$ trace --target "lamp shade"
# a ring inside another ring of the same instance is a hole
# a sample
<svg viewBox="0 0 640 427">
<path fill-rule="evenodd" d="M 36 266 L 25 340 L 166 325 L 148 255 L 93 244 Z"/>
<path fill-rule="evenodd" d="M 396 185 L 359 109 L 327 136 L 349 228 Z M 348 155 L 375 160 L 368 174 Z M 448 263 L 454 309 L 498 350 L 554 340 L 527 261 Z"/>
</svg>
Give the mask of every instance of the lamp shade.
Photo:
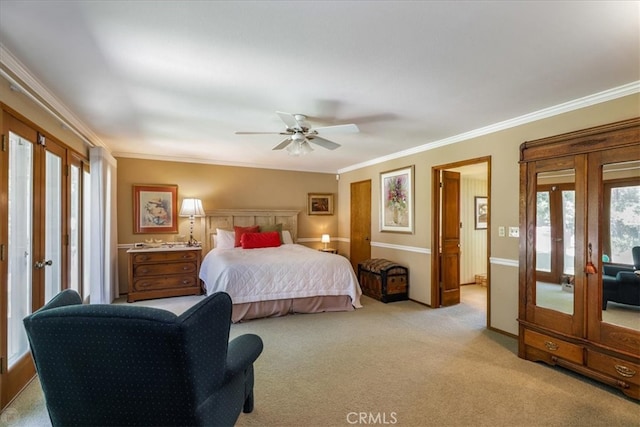
<svg viewBox="0 0 640 427">
<path fill-rule="evenodd" d="M 182 201 L 181 210 L 180 208 L 179 216 L 186 217 L 192 216 L 197 217 L 201 217 L 206 216 L 202 205 L 202 201 L 199 199 L 191 198 L 187 198 Z"/>
<path fill-rule="evenodd" d="M 322 234 L 321 238 L 321 242 L 324 243 L 329 243 L 330 241 L 330 235 L 328 234 Z"/>
</svg>

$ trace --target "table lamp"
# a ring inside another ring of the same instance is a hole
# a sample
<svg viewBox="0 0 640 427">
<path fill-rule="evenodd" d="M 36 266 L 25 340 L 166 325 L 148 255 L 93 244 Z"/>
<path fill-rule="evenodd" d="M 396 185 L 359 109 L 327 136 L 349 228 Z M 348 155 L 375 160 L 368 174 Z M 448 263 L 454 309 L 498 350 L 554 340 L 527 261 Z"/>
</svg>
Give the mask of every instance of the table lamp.
<svg viewBox="0 0 640 427">
<path fill-rule="evenodd" d="M 325 251 L 327 249 L 327 245 L 330 241 L 330 235 L 328 234 L 322 234 L 321 241 L 323 244 L 324 242 L 324 247 Z"/>
<path fill-rule="evenodd" d="M 198 242 L 194 239 L 193 235 L 194 217 L 201 217 L 206 216 L 200 199 L 189 198 L 183 200 L 180 211 L 179 216 L 184 217 L 189 217 L 190 221 L 190 237 L 187 246 L 197 246 Z"/>
</svg>

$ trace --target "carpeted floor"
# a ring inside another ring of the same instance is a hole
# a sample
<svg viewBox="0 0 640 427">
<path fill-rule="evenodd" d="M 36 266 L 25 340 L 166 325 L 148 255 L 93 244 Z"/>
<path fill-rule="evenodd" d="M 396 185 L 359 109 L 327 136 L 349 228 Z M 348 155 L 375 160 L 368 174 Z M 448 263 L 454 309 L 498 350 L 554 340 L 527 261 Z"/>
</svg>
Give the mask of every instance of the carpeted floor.
<svg viewBox="0 0 640 427">
<path fill-rule="evenodd" d="M 517 357 L 516 339 L 486 329 L 486 289 L 475 285 L 462 287 L 462 304 L 435 310 L 410 301 L 385 304 L 363 297 L 363 308 L 354 312 L 290 316 L 252 321 L 232 326 L 232 337 L 251 332 L 261 336 L 266 348 L 256 363 L 255 408 L 253 413 L 240 415 L 237 426 L 338 426 L 363 425 L 438 426 L 640 426 L 640 405 L 616 390 L 561 369 L 522 360 Z M 3 414 L 3 426 L 49 426 L 39 385 L 36 380 Z M 157 300 L 167 308 L 179 313 L 199 297 L 184 297 L 180 299 Z"/>
</svg>

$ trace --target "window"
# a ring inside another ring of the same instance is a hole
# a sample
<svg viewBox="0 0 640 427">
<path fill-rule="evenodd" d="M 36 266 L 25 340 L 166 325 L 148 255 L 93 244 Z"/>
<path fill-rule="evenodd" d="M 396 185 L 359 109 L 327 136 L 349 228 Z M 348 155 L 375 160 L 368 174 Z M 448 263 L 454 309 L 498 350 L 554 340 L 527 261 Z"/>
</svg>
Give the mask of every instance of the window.
<svg viewBox="0 0 640 427">
<path fill-rule="evenodd" d="M 619 264 L 633 265 L 631 249 L 635 246 L 640 246 L 640 187 L 639 179 L 618 179 L 604 182 L 604 210 L 603 261 Z"/>
</svg>

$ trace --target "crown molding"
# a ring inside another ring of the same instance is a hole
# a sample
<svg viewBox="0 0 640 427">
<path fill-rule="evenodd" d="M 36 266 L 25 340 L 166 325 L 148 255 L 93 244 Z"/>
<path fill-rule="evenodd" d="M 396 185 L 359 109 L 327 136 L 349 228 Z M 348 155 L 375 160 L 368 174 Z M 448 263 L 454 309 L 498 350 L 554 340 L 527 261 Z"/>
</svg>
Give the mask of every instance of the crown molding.
<svg viewBox="0 0 640 427">
<path fill-rule="evenodd" d="M 50 114 L 56 118 L 61 124 L 69 129 L 90 146 L 100 146 L 109 149 L 100 138 L 74 114 L 33 75 L 1 42 L 0 44 L 0 74 L 8 80 L 13 87 L 18 89 Z"/>
<path fill-rule="evenodd" d="M 500 122 L 484 127 L 402 151 L 357 164 L 338 170 L 338 174 L 355 170 L 385 162 L 391 160 L 415 154 L 478 137 L 504 130 L 554 116 L 626 96 L 640 92 L 640 80 L 638 80 L 624 85 L 580 98 Z"/>
</svg>

